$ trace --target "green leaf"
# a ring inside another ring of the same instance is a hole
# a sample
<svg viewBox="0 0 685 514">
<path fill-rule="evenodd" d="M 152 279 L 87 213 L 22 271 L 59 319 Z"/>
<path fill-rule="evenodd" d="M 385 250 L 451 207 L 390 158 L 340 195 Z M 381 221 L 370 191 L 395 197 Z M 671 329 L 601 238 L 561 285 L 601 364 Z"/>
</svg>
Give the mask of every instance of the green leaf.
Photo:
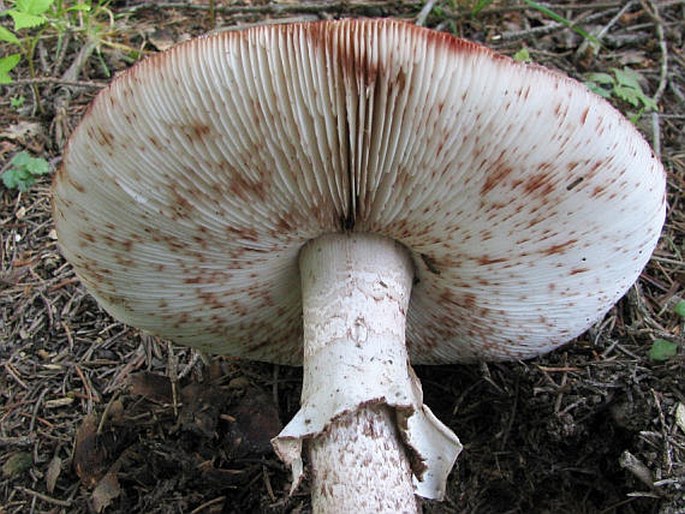
<svg viewBox="0 0 685 514">
<path fill-rule="evenodd" d="M 33 464 L 32 455 L 30 452 L 19 452 L 13 454 L 8 457 L 2 467 L 2 475 L 6 478 L 13 478 L 21 474 L 30 469 Z"/>
<path fill-rule="evenodd" d="M 654 361 L 663 362 L 673 357 L 677 354 L 678 344 L 662 339 L 655 339 L 649 352 L 649 358 Z"/>
<path fill-rule="evenodd" d="M 27 179 L 21 177 L 22 174 L 20 170 L 12 169 L 4 171 L 1 177 L 2 181 L 6 188 L 11 189 L 18 189 L 23 192 L 27 181 Z M 33 184 L 28 184 L 29 187 Z M 30 178 L 28 181 L 30 182 Z"/>
<path fill-rule="evenodd" d="M 30 15 L 37 16 L 44 14 L 53 4 L 55 0 L 16 0 L 14 10 L 21 12 L 21 13 Z"/>
<path fill-rule="evenodd" d="M 685 300 L 681 300 L 675 305 L 674 310 L 674 312 L 679 316 L 685 318 Z"/>
<path fill-rule="evenodd" d="M 0 26 L 0 41 L 10 43 L 16 45 L 20 45 L 20 42 L 16 35 L 4 27 Z"/>
<path fill-rule="evenodd" d="M 641 75 L 637 72 L 629 68 L 625 67 L 622 69 L 612 69 L 616 78 L 615 93 L 617 97 L 629 103 L 635 107 L 643 106 L 647 110 L 657 110 L 658 106 L 652 98 L 644 93 L 640 84 Z"/>
<path fill-rule="evenodd" d="M 87 4 L 78 4 L 73 6 L 66 9 L 67 12 L 74 12 L 78 11 L 85 12 L 90 12 L 91 10 L 91 6 Z"/>
<path fill-rule="evenodd" d="M 519 50 L 514 54 L 513 59 L 518 62 L 530 63 L 532 60 L 529 53 L 528 49 L 524 47 Z"/>
<path fill-rule="evenodd" d="M 31 157 L 29 153 L 25 151 L 22 151 L 15 155 L 13 159 L 10 162 L 10 167 L 25 170 L 32 175 L 41 175 L 46 174 L 50 171 L 49 164 L 45 159 Z"/>
<path fill-rule="evenodd" d="M 600 84 L 614 84 L 615 80 L 610 74 L 598 72 L 596 73 L 591 73 L 587 75 L 587 80 Z"/>
<path fill-rule="evenodd" d="M 28 191 L 31 186 L 36 182 L 36 177 L 49 173 L 50 169 L 49 163 L 45 159 L 31 157 L 28 152 L 22 151 L 15 155 L 11 161 L 9 167 L 2 175 L 3 184 L 9 189 L 18 189 L 23 192 Z"/>
<path fill-rule="evenodd" d="M 640 75 L 636 72 L 629 68 L 625 67 L 621 70 L 614 68 L 612 70 L 615 76 L 617 84 L 621 86 L 627 87 L 635 90 L 642 91 L 639 81 Z"/>
<path fill-rule="evenodd" d="M 20 54 L 13 54 L 8 56 L 0 58 L 0 84 L 8 84 L 12 82 L 12 79 L 9 73 L 19 62 L 21 58 Z"/>
<path fill-rule="evenodd" d="M 641 94 L 640 100 L 646 109 L 650 111 L 655 111 L 659 108 L 658 107 L 657 103 L 655 102 L 653 98 L 643 94 L 642 96 Z"/>
<path fill-rule="evenodd" d="M 613 88 L 613 92 L 616 97 L 628 103 L 634 107 L 638 107 L 640 104 L 639 98 L 640 96 L 639 92 L 629 87 L 621 86 L 618 85 Z"/>
<path fill-rule="evenodd" d="M 34 15 L 21 12 L 15 10 L 11 10 L 7 12 L 12 18 L 14 22 L 14 30 L 19 30 L 29 28 L 34 28 L 43 25 L 47 20 L 46 16 L 38 15 Z"/>
<path fill-rule="evenodd" d="M 19 109 L 24 106 L 25 101 L 25 97 L 22 95 L 15 95 L 17 96 L 13 96 L 10 100 L 10 103 L 11 107 L 15 109 Z"/>
<path fill-rule="evenodd" d="M 611 92 L 599 85 L 593 82 L 588 81 L 584 83 L 587 88 L 592 92 L 602 97 L 607 99 L 611 97 Z"/>
</svg>

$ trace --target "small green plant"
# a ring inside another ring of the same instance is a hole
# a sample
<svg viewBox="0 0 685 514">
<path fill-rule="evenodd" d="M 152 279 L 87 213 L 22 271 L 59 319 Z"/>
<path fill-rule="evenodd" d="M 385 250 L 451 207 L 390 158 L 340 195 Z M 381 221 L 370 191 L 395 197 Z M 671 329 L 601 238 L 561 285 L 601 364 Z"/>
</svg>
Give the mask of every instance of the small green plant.
<svg viewBox="0 0 685 514">
<path fill-rule="evenodd" d="M 646 111 L 653 111 L 657 109 L 657 105 L 651 97 L 645 94 L 640 85 L 640 74 L 629 68 L 625 67 L 621 69 L 611 68 L 609 73 L 594 73 L 588 74 L 585 84 L 591 91 L 607 99 L 615 98 L 628 104 L 633 107 L 638 109 L 638 112 L 631 117 L 631 121 L 635 122 Z"/>
<path fill-rule="evenodd" d="M 19 62 L 21 55 L 27 59 L 30 69 L 31 76 L 35 78 L 35 72 L 33 60 L 37 44 L 40 38 L 40 30 L 31 34 L 25 33 L 25 29 L 34 29 L 45 24 L 48 20 L 45 14 L 52 5 L 55 0 L 13 0 L 8 3 L 12 6 L 1 14 L 11 16 L 14 24 L 14 33 L 3 27 L 0 31 L 0 41 L 6 42 L 16 46 L 19 52 L 0 59 L 0 83 L 6 84 L 11 82 L 10 72 Z"/>
<path fill-rule="evenodd" d="M 674 307 L 674 310 L 675 314 L 676 314 L 682 318 L 685 318 L 685 300 L 679 300 Z"/>
<path fill-rule="evenodd" d="M 513 57 L 514 61 L 526 63 L 528 63 L 532 62 L 532 59 L 529 52 L 527 48 L 523 47 L 514 54 Z"/>
<path fill-rule="evenodd" d="M 653 342 L 648 355 L 651 360 L 659 362 L 663 362 L 673 357 L 677 354 L 678 344 L 662 339 L 655 339 Z"/>
<path fill-rule="evenodd" d="M 36 181 L 41 176 L 50 172 L 50 164 L 43 158 L 31 157 L 29 153 L 25 151 L 21 151 L 13 157 L 9 164 L 9 168 L 2 173 L 2 183 L 9 189 L 17 189 L 22 192 L 26 192 Z"/>
<path fill-rule="evenodd" d="M 0 58 L 0 85 L 12 83 L 12 79 L 9 73 L 17 66 L 21 59 L 21 55 L 17 53 Z M 3 36 L 0 32 L 0 38 Z"/>
<path fill-rule="evenodd" d="M 17 51 L 0 59 L 0 84 L 7 84 L 12 82 L 10 73 L 23 57 L 27 62 L 31 78 L 36 78 L 35 54 L 38 43 L 44 38 L 56 38 L 55 53 L 59 55 L 67 33 L 73 36 L 82 43 L 94 41 L 98 55 L 102 44 L 134 54 L 134 58 L 138 58 L 138 51 L 110 40 L 116 31 L 114 16 L 108 7 L 111 0 L 84 0 L 80 1 L 52 0 L 7 0 L 9 8 L 0 13 L 0 16 L 9 16 L 13 22 L 13 31 L 0 26 L 0 40 L 13 46 Z"/>
<path fill-rule="evenodd" d="M 25 96 L 21 95 L 16 95 L 12 97 L 11 96 L 10 103 L 11 107 L 16 110 L 20 109 L 24 106 L 25 102 Z"/>
</svg>

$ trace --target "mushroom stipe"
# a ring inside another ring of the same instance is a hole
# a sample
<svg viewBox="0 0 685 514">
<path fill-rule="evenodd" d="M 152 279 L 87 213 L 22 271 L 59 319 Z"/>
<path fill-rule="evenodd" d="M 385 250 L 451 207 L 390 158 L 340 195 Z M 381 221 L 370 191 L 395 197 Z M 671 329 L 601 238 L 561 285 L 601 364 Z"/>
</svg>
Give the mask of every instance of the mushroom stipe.
<svg viewBox="0 0 685 514">
<path fill-rule="evenodd" d="M 665 216 L 665 171 L 635 128 L 607 103 L 573 80 L 537 66 L 519 63 L 449 35 L 390 20 L 347 20 L 260 27 L 192 40 L 132 67 L 100 93 L 70 140 L 54 184 L 54 216 L 61 249 L 93 296 L 117 319 L 160 336 L 206 351 L 305 367 L 301 410 L 273 442 L 278 455 L 293 468 L 295 488 L 304 474 L 303 450 L 309 451 L 315 512 L 417 512 L 415 496 L 441 499 L 447 476 L 461 448 L 458 439 L 423 404 L 421 387 L 409 365 L 527 358 L 550 351 L 584 332 L 613 306 L 636 280 L 656 245 Z"/>
</svg>

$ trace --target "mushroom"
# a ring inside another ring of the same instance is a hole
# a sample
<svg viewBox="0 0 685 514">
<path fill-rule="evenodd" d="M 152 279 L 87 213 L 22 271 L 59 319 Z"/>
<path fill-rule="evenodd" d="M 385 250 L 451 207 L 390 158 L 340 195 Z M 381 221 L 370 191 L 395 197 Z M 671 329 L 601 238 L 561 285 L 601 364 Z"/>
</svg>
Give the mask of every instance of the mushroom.
<svg viewBox="0 0 685 514">
<path fill-rule="evenodd" d="M 143 62 L 118 76 L 96 99 L 71 138 L 54 185 L 54 217 L 62 251 L 92 295 L 115 318 L 149 332 L 204 351 L 305 367 L 301 410 L 273 442 L 276 452 L 293 470 L 295 487 L 304 473 L 303 451 L 309 451 L 315 512 L 417 512 L 415 495 L 441 499 L 447 476 L 462 445 L 423 403 L 421 387 L 408 362 L 429 364 L 529 358 L 551 350 L 581 334 L 602 317 L 635 281 L 656 245 L 665 216 L 665 171 L 634 127 L 609 105 L 573 80 L 540 67 L 516 63 L 475 44 L 445 34 L 390 20 L 350 20 L 251 28 L 193 40 Z"/>
</svg>

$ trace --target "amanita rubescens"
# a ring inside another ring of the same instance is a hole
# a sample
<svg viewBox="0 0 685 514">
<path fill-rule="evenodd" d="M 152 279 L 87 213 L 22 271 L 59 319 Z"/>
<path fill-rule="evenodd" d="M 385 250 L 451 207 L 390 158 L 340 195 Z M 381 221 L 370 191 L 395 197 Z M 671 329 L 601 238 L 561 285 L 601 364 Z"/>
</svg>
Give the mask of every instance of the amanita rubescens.
<svg viewBox="0 0 685 514">
<path fill-rule="evenodd" d="M 115 318 L 160 336 L 207 351 L 305 367 L 301 410 L 274 441 L 276 451 L 293 469 L 296 485 L 303 472 L 302 445 L 310 451 L 313 505 L 318 512 L 412 512 L 419 508 L 413 494 L 440 499 L 448 474 L 461 447 L 456 437 L 424 406 L 420 386 L 409 365 L 528 358 L 551 350 L 575 337 L 599 320 L 635 281 L 657 243 L 665 213 L 664 170 L 636 129 L 608 104 L 575 81 L 542 68 L 513 62 L 478 45 L 398 21 L 348 21 L 258 27 L 193 40 L 124 71 L 98 96 L 71 139 L 55 184 L 55 220 L 62 251 L 90 292 Z"/>
</svg>

